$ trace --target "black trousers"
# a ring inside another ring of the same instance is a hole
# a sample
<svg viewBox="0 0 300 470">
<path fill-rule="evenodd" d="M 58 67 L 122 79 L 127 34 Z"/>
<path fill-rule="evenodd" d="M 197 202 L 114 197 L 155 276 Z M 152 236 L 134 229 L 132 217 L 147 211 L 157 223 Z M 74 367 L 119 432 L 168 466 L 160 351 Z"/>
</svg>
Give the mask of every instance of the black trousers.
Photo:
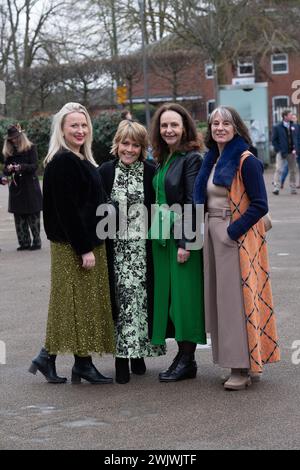
<svg viewBox="0 0 300 470">
<path fill-rule="evenodd" d="M 15 225 L 16 229 L 17 236 L 20 247 L 31 247 L 31 233 L 32 235 L 32 246 L 41 246 L 40 229 L 40 212 L 32 214 L 14 214 Z"/>
</svg>

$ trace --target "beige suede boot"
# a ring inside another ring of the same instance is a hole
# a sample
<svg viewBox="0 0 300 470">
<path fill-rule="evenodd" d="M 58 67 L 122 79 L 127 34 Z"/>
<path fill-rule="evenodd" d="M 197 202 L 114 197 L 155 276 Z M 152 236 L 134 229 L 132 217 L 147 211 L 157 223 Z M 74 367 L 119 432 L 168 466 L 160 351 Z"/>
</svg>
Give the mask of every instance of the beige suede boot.
<svg viewBox="0 0 300 470">
<path fill-rule="evenodd" d="M 231 373 L 230 377 L 224 384 L 224 389 L 229 390 L 243 390 L 247 388 L 247 387 L 251 385 L 251 379 L 248 374 L 244 375 L 242 369 L 231 369 Z"/>
<path fill-rule="evenodd" d="M 243 375 L 249 375 L 252 383 L 257 383 L 261 381 L 262 377 L 262 373 L 253 372 L 248 370 L 249 369 L 241 369 Z M 232 375 L 226 375 L 221 378 L 222 382 L 223 386 L 230 377 Z"/>
</svg>

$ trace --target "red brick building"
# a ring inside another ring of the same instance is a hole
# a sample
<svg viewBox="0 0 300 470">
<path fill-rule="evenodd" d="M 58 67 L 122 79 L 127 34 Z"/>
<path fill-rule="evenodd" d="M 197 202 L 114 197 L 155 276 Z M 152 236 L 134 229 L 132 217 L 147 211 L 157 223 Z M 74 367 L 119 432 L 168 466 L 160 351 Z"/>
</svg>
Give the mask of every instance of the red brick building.
<svg viewBox="0 0 300 470">
<path fill-rule="evenodd" d="M 236 62 L 234 65 L 228 65 L 224 74 L 224 85 L 244 85 L 250 87 L 252 83 L 265 83 L 267 87 L 268 99 L 269 128 L 281 119 L 281 109 L 289 107 L 300 116 L 300 104 L 292 100 L 295 90 L 292 86 L 295 81 L 300 81 L 300 55 L 293 52 L 277 53 L 268 56 L 259 65 L 255 65 L 251 57 Z M 178 75 L 178 86 L 177 101 L 185 105 L 192 113 L 195 118 L 201 121 L 206 121 L 208 113 L 213 109 L 215 98 L 214 76 L 211 64 L 196 60 L 192 65 Z M 150 103 L 157 105 L 163 102 L 173 101 L 172 88 L 172 79 L 162 78 L 163 69 L 159 76 L 153 72 L 149 72 L 148 82 L 149 86 L 149 99 Z M 133 89 L 133 103 L 139 103 L 144 102 L 143 76 Z"/>
</svg>

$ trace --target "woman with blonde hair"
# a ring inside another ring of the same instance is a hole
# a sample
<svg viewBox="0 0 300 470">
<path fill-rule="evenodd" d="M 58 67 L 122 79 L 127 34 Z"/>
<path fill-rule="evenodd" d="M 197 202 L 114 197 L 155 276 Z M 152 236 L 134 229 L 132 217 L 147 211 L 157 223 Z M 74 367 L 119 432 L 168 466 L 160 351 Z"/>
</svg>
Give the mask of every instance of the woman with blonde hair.
<svg viewBox="0 0 300 470">
<path fill-rule="evenodd" d="M 115 320 L 116 342 L 116 382 L 124 384 L 130 380 L 129 359 L 132 373 L 140 375 L 146 372 L 145 357 L 158 356 L 164 353 L 164 348 L 151 345 L 150 339 L 152 332 L 153 300 L 153 272 L 151 244 L 150 240 L 146 240 L 146 231 L 151 215 L 151 206 L 155 201 L 155 197 L 152 182 L 155 171 L 155 166 L 146 160 L 148 137 L 146 129 L 138 123 L 126 120 L 120 123 L 114 138 L 111 153 L 117 158 L 103 164 L 100 169 L 106 192 L 119 207 L 120 216 L 127 222 L 126 227 L 130 227 L 127 234 L 123 233 L 121 223 L 115 239 L 108 241 L 108 254 L 113 310 Z M 148 216 L 143 212 L 146 206 Z"/>
<path fill-rule="evenodd" d="M 16 231 L 19 244 L 18 251 L 29 250 L 36 250 L 41 248 L 40 227 L 40 212 L 42 208 L 42 195 L 40 186 L 36 171 L 38 167 L 38 158 L 36 148 L 28 138 L 19 124 L 8 126 L 6 138 L 4 140 L 3 153 L 5 160 L 4 174 L 10 177 L 9 190 L 9 198 L 8 211 L 14 215 Z"/>
<path fill-rule="evenodd" d="M 43 187 L 44 195 L 44 225 L 47 237 L 51 242 L 51 288 L 45 346 L 37 357 L 33 360 L 29 371 L 35 374 L 38 369 L 50 383 L 64 383 L 66 379 L 56 375 L 55 361 L 57 353 L 74 353 L 75 361 L 72 371 L 72 383 L 80 383 L 82 378 L 93 384 L 102 384 L 111 383 L 112 379 L 101 374 L 94 365 L 90 353 L 114 353 L 113 323 L 112 319 L 105 247 L 96 234 L 97 219 L 96 214 L 97 207 L 105 201 L 100 177 L 91 151 L 92 133 L 92 124 L 86 108 L 77 103 L 67 103 L 54 117 L 48 155 L 45 160 L 45 170 Z"/>
</svg>

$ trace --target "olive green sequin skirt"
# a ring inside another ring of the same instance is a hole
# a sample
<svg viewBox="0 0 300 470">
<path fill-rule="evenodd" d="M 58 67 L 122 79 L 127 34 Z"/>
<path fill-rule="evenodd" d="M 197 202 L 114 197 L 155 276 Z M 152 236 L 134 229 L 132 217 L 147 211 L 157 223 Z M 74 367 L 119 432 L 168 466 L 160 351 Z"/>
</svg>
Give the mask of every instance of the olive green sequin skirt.
<svg viewBox="0 0 300 470">
<path fill-rule="evenodd" d="M 92 353 L 114 353 L 115 346 L 113 318 L 112 318 L 105 246 L 101 245 L 93 250 L 96 260 L 96 266 L 90 270 L 83 269 L 81 256 L 77 255 L 69 244 L 51 242 L 51 287 L 45 348 L 51 354 L 70 353 L 82 356 L 86 356 Z"/>
</svg>

